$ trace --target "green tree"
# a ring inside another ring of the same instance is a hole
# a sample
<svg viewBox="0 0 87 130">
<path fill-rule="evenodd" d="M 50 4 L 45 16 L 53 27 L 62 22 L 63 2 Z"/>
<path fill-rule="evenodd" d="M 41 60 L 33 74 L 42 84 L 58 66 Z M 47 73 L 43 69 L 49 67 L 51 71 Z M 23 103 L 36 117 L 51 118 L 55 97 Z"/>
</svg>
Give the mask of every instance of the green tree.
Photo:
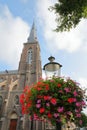
<svg viewBox="0 0 87 130">
<path fill-rule="evenodd" d="M 54 11 L 56 15 L 56 18 L 57 26 L 55 30 L 55 31 L 59 32 L 60 30 L 60 32 L 65 31 L 70 31 L 70 29 L 74 27 L 74 28 L 78 25 L 82 18 L 87 18 L 87 0 L 58 0 L 54 5 L 54 6 L 49 9 L 55 10 Z"/>
</svg>

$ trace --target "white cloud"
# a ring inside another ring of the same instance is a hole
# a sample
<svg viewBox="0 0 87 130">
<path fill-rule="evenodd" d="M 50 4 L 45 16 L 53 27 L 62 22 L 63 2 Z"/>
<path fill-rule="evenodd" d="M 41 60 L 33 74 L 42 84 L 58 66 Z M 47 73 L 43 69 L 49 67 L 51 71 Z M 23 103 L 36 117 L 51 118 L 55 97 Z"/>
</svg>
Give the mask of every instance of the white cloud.
<svg viewBox="0 0 87 130">
<path fill-rule="evenodd" d="M 82 49 L 87 50 L 87 35 L 86 37 L 87 31 L 86 20 L 82 20 L 82 22 L 74 29 L 73 29 L 69 32 L 57 33 L 52 30 L 55 29 L 56 25 L 56 24 L 55 20 L 56 16 L 53 12 L 48 11 L 48 8 L 52 5 L 53 5 L 55 1 L 51 2 L 53 1 L 45 0 L 38 0 L 37 6 L 38 12 L 38 16 L 42 21 L 44 33 L 44 38 L 46 39 L 48 46 L 48 47 L 51 52 L 54 51 L 54 52 L 58 51 L 58 49 L 66 50 L 66 51 L 71 53 L 72 52 L 78 51 L 78 50 Z M 43 2 L 43 6 L 41 6 L 42 4 Z"/>
<path fill-rule="evenodd" d="M 12 66 L 12 68 L 17 67 L 18 65 L 18 64 L 20 57 L 23 45 L 24 44 L 22 43 L 27 41 L 28 34 L 29 32 L 29 28 L 27 24 L 28 23 L 26 23 L 19 17 L 14 17 L 9 10 L 7 6 L 0 6 L 0 13 L 1 11 L 0 16 L 0 62 L 5 62 L 7 64 Z"/>
<path fill-rule="evenodd" d="M 79 80 L 79 82 L 84 89 L 87 89 L 87 79 L 82 77 L 80 77 Z"/>
</svg>

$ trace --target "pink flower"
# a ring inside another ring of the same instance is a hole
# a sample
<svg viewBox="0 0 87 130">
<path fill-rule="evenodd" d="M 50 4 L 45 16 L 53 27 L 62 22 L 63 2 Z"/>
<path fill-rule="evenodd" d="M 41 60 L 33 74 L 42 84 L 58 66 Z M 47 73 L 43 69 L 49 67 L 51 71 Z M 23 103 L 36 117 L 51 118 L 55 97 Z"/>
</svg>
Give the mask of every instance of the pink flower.
<svg viewBox="0 0 87 130">
<path fill-rule="evenodd" d="M 60 115 L 58 113 L 54 113 L 54 117 L 56 118 Z"/>
<path fill-rule="evenodd" d="M 74 111 L 78 113 L 80 111 L 77 109 Z"/>
<path fill-rule="evenodd" d="M 76 116 L 77 117 L 81 117 L 81 114 L 77 113 Z"/>
<path fill-rule="evenodd" d="M 73 102 L 76 102 L 76 98 L 73 98 Z"/>
<path fill-rule="evenodd" d="M 41 102 L 40 98 L 38 101 L 37 99 L 37 103 L 41 103 Z"/>
<path fill-rule="evenodd" d="M 36 108 L 40 108 L 41 106 L 41 104 L 36 104 Z"/>
<path fill-rule="evenodd" d="M 87 104 L 83 101 L 81 102 L 84 107 L 85 105 Z"/>
<path fill-rule="evenodd" d="M 46 106 L 49 107 L 50 105 L 50 103 L 46 103 Z"/>
<path fill-rule="evenodd" d="M 78 95 L 76 91 L 76 90 L 73 92 L 74 96 L 77 96 Z"/>
<path fill-rule="evenodd" d="M 33 116 L 34 120 L 36 120 L 40 118 L 36 115 L 38 114 L 34 114 L 34 118 Z"/>
<path fill-rule="evenodd" d="M 67 93 L 71 91 L 70 90 L 69 88 L 64 88 L 64 89 Z"/>
<path fill-rule="evenodd" d="M 58 107 L 57 111 L 61 113 L 64 111 L 64 107 Z"/>
<path fill-rule="evenodd" d="M 76 102 L 76 106 L 78 107 L 81 106 L 81 102 Z"/>
</svg>

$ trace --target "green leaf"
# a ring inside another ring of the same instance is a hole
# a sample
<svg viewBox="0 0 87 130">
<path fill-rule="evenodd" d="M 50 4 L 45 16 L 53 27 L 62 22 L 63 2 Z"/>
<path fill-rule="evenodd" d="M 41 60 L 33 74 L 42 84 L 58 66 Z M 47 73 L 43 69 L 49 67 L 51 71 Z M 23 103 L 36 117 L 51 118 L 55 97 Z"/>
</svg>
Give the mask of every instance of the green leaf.
<svg viewBox="0 0 87 130">
<path fill-rule="evenodd" d="M 51 10 L 55 11 L 56 16 L 56 20 L 57 26 L 55 30 L 55 31 L 60 32 L 58 31 L 62 32 L 65 31 L 70 31 L 70 29 L 74 28 L 78 25 L 82 18 L 87 18 L 87 0 L 59 0 L 59 1 L 55 3 L 53 7 L 49 7 L 51 8 Z"/>
</svg>

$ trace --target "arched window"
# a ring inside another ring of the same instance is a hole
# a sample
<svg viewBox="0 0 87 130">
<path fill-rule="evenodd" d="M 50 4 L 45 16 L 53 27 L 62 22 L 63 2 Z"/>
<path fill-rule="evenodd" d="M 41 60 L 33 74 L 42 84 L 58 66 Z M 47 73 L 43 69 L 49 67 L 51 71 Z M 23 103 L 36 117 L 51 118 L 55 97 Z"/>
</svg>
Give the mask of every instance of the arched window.
<svg viewBox="0 0 87 130">
<path fill-rule="evenodd" d="M 3 101 L 3 99 L 1 95 L 0 97 L 0 109 L 1 109 Z"/>
<path fill-rule="evenodd" d="M 15 104 L 18 105 L 19 103 L 19 96 L 17 94 L 14 99 Z"/>
<path fill-rule="evenodd" d="M 28 56 L 27 60 L 30 65 L 32 61 L 32 49 L 31 47 L 28 51 Z"/>
</svg>

